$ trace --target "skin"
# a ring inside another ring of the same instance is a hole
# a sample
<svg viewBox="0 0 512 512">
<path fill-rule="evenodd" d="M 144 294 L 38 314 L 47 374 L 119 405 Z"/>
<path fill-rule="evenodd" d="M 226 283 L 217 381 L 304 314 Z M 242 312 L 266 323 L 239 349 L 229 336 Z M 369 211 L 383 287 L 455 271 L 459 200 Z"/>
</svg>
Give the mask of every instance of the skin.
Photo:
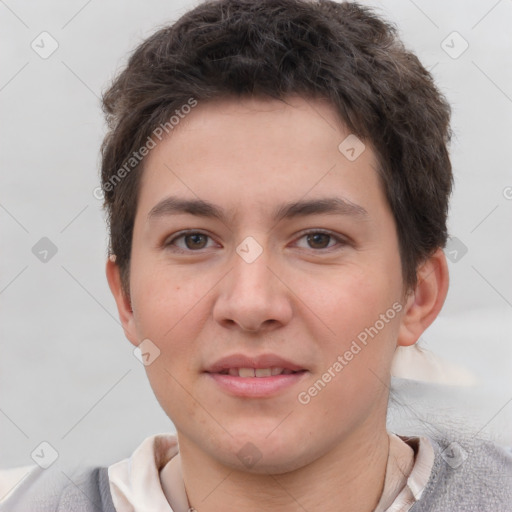
<svg viewBox="0 0 512 512">
<path fill-rule="evenodd" d="M 448 288 L 448 269 L 441 249 L 418 268 L 419 283 L 413 291 L 404 289 L 395 223 L 376 171 L 377 161 L 369 143 L 356 161 L 349 161 L 337 147 L 349 134 L 331 105 L 322 100 L 291 97 L 285 102 L 257 99 L 231 99 L 199 104 L 148 156 L 143 173 L 133 233 L 129 296 L 123 289 L 115 260 L 107 261 L 107 276 L 127 338 L 135 345 L 148 338 L 160 349 L 160 356 L 145 369 L 157 399 L 178 430 L 183 477 L 190 502 L 197 510 L 281 510 L 373 511 L 382 491 L 389 446 L 385 424 L 391 363 L 396 346 L 413 345 L 441 310 Z M 225 393 L 203 370 L 224 355 L 242 353 L 250 356 L 270 352 L 292 361 L 307 370 L 299 383 L 270 398 L 239 398 Z M 375 323 L 396 302 L 402 309 L 307 405 L 297 401 L 298 393 L 311 387 L 364 330 Z M 318 213 L 276 221 L 271 213 L 284 203 L 327 197 L 343 198 L 365 209 L 366 216 Z M 183 213 L 148 216 L 153 207 L 170 195 L 185 199 L 205 199 L 226 211 L 224 220 Z M 250 235 L 262 248 L 261 256 L 247 264 L 235 250 Z M 249 442 L 261 457 L 253 467 L 247 467 L 236 454 Z M 206 236 L 172 239 L 185 229 L 198 230 Z M 305 232 L 327 231 L 333 236 L 308 238 Z M 167 493 L 165 468 L 160 475 Z"/>
</svg>

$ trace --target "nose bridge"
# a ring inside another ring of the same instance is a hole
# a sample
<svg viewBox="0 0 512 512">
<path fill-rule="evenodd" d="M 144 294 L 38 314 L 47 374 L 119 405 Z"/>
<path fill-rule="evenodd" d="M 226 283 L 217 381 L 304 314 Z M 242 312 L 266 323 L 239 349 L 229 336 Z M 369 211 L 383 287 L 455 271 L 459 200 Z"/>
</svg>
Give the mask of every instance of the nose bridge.
<svg viewBox="0 0 512 512">
<path fill-rule="evenodd" d="M 291 307 L 286 291 L 269 267 L 272 260 L 270 251 L 252 237 L 247 237 L 236 247 L 236 251 L 232 258 L 232 270 L 223 284 L 214 309 L 214 318 L 225 325 L 236 325 L 245 330 L 256 331 L 271 324 L 282 325 L 288 322 L 291 317 Z"/>
<path fill-rule="evenodd" d="M 271 259 L 269 250 L 261 245 L 252 237 L 247 237 L 244 241 L 237 246 L 235 255 L 233 255 L 233 262 L 234 268 L 231 283 L 231 293 L 244 296 L 247 303 L 268 302 L 271 300 L 274 283 L 271 282 L 274 277 L 268 268 Z"/>
</svg>

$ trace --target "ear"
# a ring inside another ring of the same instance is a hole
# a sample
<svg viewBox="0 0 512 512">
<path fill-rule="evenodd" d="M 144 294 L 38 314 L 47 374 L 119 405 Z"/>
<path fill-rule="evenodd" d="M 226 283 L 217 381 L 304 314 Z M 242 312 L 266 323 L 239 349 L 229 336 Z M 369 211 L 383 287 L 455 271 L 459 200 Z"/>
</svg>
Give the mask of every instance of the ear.
<svg viewBox="0 0 512 512">
<path fill-rule="evenodd" d="M 119 268 L 115 261 L 115 256 L 110 256 L 106 264 L 106 273 L 108 284 L 116 302 L 118 312 L 126 338 L 137 347 L 139 343 L 136 333 L 134 318 L 134 316 L 129 298 L 123 289 L 120 272 Z"/>
<path fill-rule="evenodd" d="M 417 273 L 417 284 L 408 296 L 401 322 L 397 342 L 398 346 L 409 346 L 414 344 L 435 319 L 439 313 L 445 301 L 449 285 L 449 275 L 447 262 L 444 251 L 440 248 L 419 267 Z"/>
</svg>

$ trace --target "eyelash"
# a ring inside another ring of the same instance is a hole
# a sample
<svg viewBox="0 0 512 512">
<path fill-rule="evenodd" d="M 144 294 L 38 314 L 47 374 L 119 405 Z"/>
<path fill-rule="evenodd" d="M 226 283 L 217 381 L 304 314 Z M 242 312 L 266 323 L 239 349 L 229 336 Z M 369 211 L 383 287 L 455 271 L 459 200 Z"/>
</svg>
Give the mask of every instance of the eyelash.
<svg viewBox="0 0 512 512">
<path fill-rule="evenodd" d="M 204 232 L 195 230 L 187 230 L 179 233 L 170 239 L 166 239 L 163 244 L 164 248 L 172 248 L 171 250 L 180 253 L 200 253 L 203 249 L 199 249 L 195 250 L 191 249 L 185 249 L 175 246 L 174 243 L 178 240 L 193 235 L 203 235 L 211 239 L 213 238 L 208 234 Z M 319 229 L 314 230 L 310 230 L 302 233 L 297 240 L 299 240 L 309 235 L 320 234 L 326 235 L 330 237 L 329 244 L 334 239 L 337 243 L 338 249 L 349 244 L 348 242 L 338 235 L 336 235 L 331 232 Z M 330 251 L 337 247 L 335 246 L 336 245 L 318 249 L 310 248 L 308 249 L 316 253 Z"/>
</svg>

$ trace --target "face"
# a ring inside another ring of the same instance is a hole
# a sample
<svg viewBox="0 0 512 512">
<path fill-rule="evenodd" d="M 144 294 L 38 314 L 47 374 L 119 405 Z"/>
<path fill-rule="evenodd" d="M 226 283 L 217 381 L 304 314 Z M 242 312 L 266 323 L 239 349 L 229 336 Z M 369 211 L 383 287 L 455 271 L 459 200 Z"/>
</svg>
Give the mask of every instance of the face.
<svg viewBox="0 0 512 512">
<path fill-rule="evenodd" d="M 389 372 L 403 313 L 403 283 L 395 223 L 378 178 L 376 158 L 369 144 L 363 147 L 340 122 L 333 108 L 325 101 L 292 97 L 286 103 L 272 100 L 226 100 L 200 104 L 148 155 L 141 183 L 133 235 L 130 280 L 131 312 L 123 322 L 127 336 L 136 345 L 147 338 L 161 353 L 145 368 L 156 397 L 177 428 L 181 445 L 226 465 L 256 471 L 288 472 L 312 462 L 347 440 L 385 426 Z"/>
</svg>

